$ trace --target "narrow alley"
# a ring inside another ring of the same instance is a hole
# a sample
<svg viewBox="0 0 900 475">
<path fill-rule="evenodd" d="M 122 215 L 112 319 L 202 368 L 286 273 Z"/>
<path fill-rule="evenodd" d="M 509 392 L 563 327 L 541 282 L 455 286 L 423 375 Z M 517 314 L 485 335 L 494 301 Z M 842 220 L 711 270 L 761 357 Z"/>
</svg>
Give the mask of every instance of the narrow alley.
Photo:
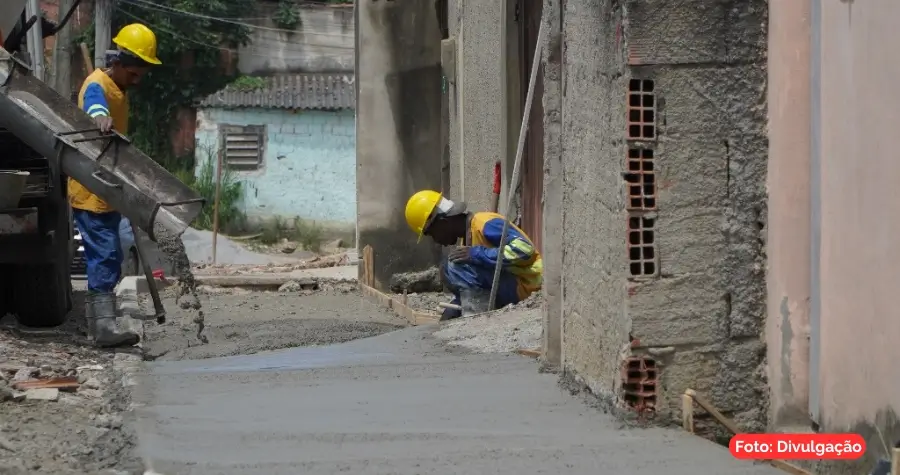
<svg viewBox="0 0 900 475">
<path fill-rule="evenodd" d="M 900 69 L 882 58 L 898 38 L 898 0 L 329 0 L 2 0 L 0 4 L 0 475 L 405 475 L 444 474 L 899 475 L 900 466 L 900 391 L 889 350 L 900 325 L 893 297 L 894 186 L 900 178 L 900 163 L 893 156 Z"/>
</svg>

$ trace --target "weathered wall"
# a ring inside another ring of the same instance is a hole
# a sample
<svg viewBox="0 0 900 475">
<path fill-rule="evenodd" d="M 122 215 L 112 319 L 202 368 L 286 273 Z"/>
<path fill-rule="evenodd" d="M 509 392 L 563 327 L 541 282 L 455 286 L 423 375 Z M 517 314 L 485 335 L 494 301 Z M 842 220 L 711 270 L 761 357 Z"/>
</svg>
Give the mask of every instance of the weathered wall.
<svg viewBox="0 0 900 475">
<path fill-rule="evenodd" d="M 764 249 L 766 156 L 767 152 L 765 92 L 766 2 L 694 0 L 687 3 L 667 0 L 625 2 L 624 9 L 610 1 L 568 0 L 564 12 L 565 78 L 563 106 L 564 232 L 563 296 L 565 370 L 577 372 L 596 391 L 609 394 L 620 389 L 620 366 L 630 333 L 641 342 L 635 354 L 652 356 L 663 367 L 657 408 L 661 413 L 676 414 L 683 390 L 692 386 L 749 429 L 765 428 L 764 345 L 762 339 L 765 310 Z M 629 150 L 653 151 L 656 209 L 626 211 L 630 189 L 622 185 Z M 657 136 L 626 142 L 626 96 L 634 84 L 652 89 Z M 631 275 L 634 246 L 627 244 L 632 220 L 654 225 L 640 233 L 653 250 L 651 275 Z M 618 29 L 623 11 L 626 18 L 624 30 Z"/>
<path fill-rule="evenodd" d="M 462 43 L 457 42 L 457 48 L 461 48 L 462 62 L 457 62 L 457 75 L 451 87 L 450 114 L 450 192 L 453 197 L 463 197 L 472 209 L 489 209 L 491 205 L 494 164 L 502 155 L 501 119 L 503 110 L 500 50 L 502 46 L 500 25 L 502 4 L 501 0 L 475 0 L 466 2 L 462 12 L 457 10 L 457 1 L 451 0 L 448 5 L 448 24 L 451 37 L 458 37 L 461 20 L 464 30 Z M 462 171 L 460 167 L 460 150 L 461 146 L 464 157 Z M 460 120 L 462 120 L 462 137 L 460 137 Z M 462 104 L 462 117 L 460 117 L 460 100 Z"/>
<path fill-rule="evenodd" d="M 563 61 L 566 80 L 562 102 L 562 159 L 564 182 L 562 193 L 564 210 L 563 247 L 563 333 L 564 371 L 580 375 L 596 394 L 611 395 L 619 383 L 619 353 L 628 339 L 630 324 L 625 308 L 626 268 L 624 241 L 626 217 L 623 210 L 621 169 L 624 155 L 623 138 L 625 112 L 623 100 L 627 83 L 620 57 L 616 52 L 616 24 L 612 2 L 605 0 L 566 0 L 563 16 L 563 30 L 565 45 Z"/>
<path fill-rule="evenodd" d="M 339 72 L 354 71 L 354 27 L 352 6 L 304 5 L 296 9 L 299 19 L 298 25 L 290 32 L 280 27 L 271 19 L 278 7 L 278 2 L 258 2 L 258 19 L 249 22 L 262 27 L 253 30 L 249 44 L 238 48 L 238 69 L 243 74 L 261 74 L 295 72 Z"/>
<path fill-rule="evenodd" d="M 863 473 L 871 469 L 872 458 L 885 454 L 875 428 L 879 427 L 889 446 L 900 438 L 897 412 L 900 408 L 900 383 L 896 370 L 896 336 L 900 334 L 895 285 L 900 279 L 900 268 L 895 263 L 900 251 L 895 243 L 900 221 L 900 205 L 895 190 L 900 178 L 900 163 L 895 159 L 897 111 L 900 107 L 900 95 L 895 93 L 900 76 L 900 65 L 890 54 L 899 38 L 900 4 L 890 0 L 874 0 L 865 2 L 815 2 L 812 68 L 814 79 L 813 109 L 822 115 L 813 118 L 813 180 L 818 182 L 819 211 L 813 223 L 813 232 L 820 240 L 814 255 L 819 272 L 813 274 L 813 313 L 813 334 L 819 338 L 818 377 L 813 377 L 818 404 L 812 409 L 822 432 L 857 432 L 867 438 L 867 456 L 858 464 L 835 464 L 828 473 Z"/>
<path fill-rule="evenodd" d="M 208 150 L 217 150 L 220 145 L 220 124 L 241 126 L 266 124 L 266 138 L 262 166 L 257 170 L 234 171 L 235 178 L 243 183 L 243 209 L 249 218 L 265 219 L 277 216 L 289 219 L 296 217 L 313 221 L 328 228 L 342 230 L 353 229 L 356 217 L 356 201 L 355 124 L 353 112 L 292 111 L 259 109 L 201 109 L 198 113 L 196 172 L 198 176 L 205 162 L 214 157 Z"/>
<path fill-rule="evenodd" d="M 770 427 L 776 429 L 808 426 L 809 376 L 810 225 L 810 0 L 770 2 L 768 63 L 769 159 L 768 163 L 767 310 L 768 318 L 766 328 L 768 375 L 771 396 L 769 411 Z"/>
<path fill-rule="evenodd" d="M 544 357 L 550 365 L 559 366 L 562 361 L 562 276 L 564 257 L 563 243 L 564 215 L 563 197 L 564 169 L 562 158 L 563 144 L 562 129 L 563 69 L 562 0 L 543 0 L 542 20 L 545 31 L 542 55 L 544 88 L 543 95 L 544 151 L 543 227 L 542 234 L 544 245 L 542 251 L 544 269 L 542 293 L 543 297 L 543 343 Z"/>
<path fill-rule="evenodd" d="M 631 63 L 657 64 L 632 68 L 632 77 L 655 81 L 659 140 L 655 147 L 658 205 L 655 236 L 659 276 L 630 286 L 628 308 L 633 320 L 633 334 L 644 346 L 665 347 L 673 352 L 658 355 L 664 367 L 660 409 L 677 412 L 682 392 L 690 387 L 707 396 L 722 411 L 730 414 L 747 430 L 763 430 L 766 426 L 765 346 L 763 336 L 766 309 L 765 288 L 766 157 L 768 144 L 766 132 L 766 2 L 762 0 L 723 2 L 696 0 L 687 3 L 659 0 L 655 2 L 629 2 L 628 53 Z M 679 29 L 656 27 L 659 15 L 670 19 L 669 25 L 680 25 Z"/>
<path fill-rule="evenodd" d="M 370 243 L 375 251 L 375 276 L 377 286 L 384 286 L 394 273 L 420 269 L 436 264 L 440 250 L 427 239 L 420 244 L 405 222 L 404 211 L 407 199 L 416 191 L 424 188 L 439 189 L 441 185 L 441 93 L 440 34 L 434 3 L 414 0 L 397 0 L 393 1 L 361 0 L 356 3 L 357 19 L 357 176 L 358 204 L 357 211 L 360 249 Z"/>
</svg>

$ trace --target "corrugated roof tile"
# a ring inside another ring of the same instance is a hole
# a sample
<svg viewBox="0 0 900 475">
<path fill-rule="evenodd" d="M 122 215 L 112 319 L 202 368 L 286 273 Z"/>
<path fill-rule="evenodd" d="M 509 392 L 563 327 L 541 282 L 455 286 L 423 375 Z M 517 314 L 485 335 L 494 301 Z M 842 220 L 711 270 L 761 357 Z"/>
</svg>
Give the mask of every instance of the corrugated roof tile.
<svg viewBox="0 0 900 475">
<path fill-rule="evenodd" d="M 266 85 L 259 89 L 250 91 L 242 90 L 229 86 L 201 100 L 199 106 L 211 108 L 255 108 L 317 110 L 335 110 L 346 109 L 355 110 L 356 103 L 355 92 L 355 78 L 353 74 L 321 74 L 305 73 L 303 74 L 281 75 L 263 78 Z"/>
</svg>

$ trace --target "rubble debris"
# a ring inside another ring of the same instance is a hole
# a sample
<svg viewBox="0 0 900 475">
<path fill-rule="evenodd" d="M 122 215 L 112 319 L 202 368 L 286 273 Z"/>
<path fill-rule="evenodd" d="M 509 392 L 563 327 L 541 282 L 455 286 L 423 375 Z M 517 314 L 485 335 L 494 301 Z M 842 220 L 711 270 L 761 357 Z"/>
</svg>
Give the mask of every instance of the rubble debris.
<svg viewBox="0 0 900 475">
<path fill-rule="evenodd" d="M 59 398 L 59 390 L 55 388 L 36 388 L 34 389 L 29 389 L 25 391 L 25 399 L 35 401 L 57 401 Z"/>
<path fill-rule="evenodd" d="M 15 374 L 12 379 L 13 382 L 21 382 L 30 380 L 40 374 L 40 369 L 33 367 L 25 367 L 18 370 Z"/>
<path fill-rule="evenodd" d="M 197 339 L 204 343 L 209 343 L 204 333 L 205 325 L 204 313 L 196 291 L 197 283 L 192 271 L 191 264 L 188 258 L 184 244 L 180 236 L 173 236 L 162 224 L 156 223 L 154 227 L 154 234 L 160 249 L 167 257 L 173 266 L 174 272 L 178 282 L 176 286 L 178 293 L 176 301 L 180 308 L 186 310 L 191 310 L 193 314 L 192 320 L 197 326 Z"/>
<path fill-rule="evenodd" d="M 297 243 L 285 240 L 282 244 L 280 250 L 283 253 L 288 254 L 292 254 L 299 248 Z"/>
<path fill-rule="evenodd" d="M 59 475 L 73 475 L 87 473 L 104 473 L 111 467 L 135 469 L 140 466 L 140 459 L 133 451 L 133 435 L 125 426 L 113 434 L 109 428 L 102 432 L 91 417 L 106 413 L 118 415 L 129 403 L 128 395 L 113 372 L 113 352 L 87 345 L 84 338 L 83 291 L 75 290 L 73 311 L 66 323 L 50 331 L 36 332 L 13 321 L 0 327 L 0 473 L 51 473 Z M 62 391 L 58 388 L 34 387 L 30 385 L 53 385 L 62 381 L 71 388 L 73 380 L 81 383 L 76 390 Z M 83 384 L 92 377 L 94 382 L 103 389 L 86 389 Z M 17 383 L 25 383 L 25 390 L 13 389 Z"/>
<path fill-rule="evenodd" d="M 443 290 L 439 268 L 433 267 L 423 271 L 395 274 L 391 277 L 389 285 L 391 291 L 400 294 L 405 293 L 442 292 Z"/>
</svg>

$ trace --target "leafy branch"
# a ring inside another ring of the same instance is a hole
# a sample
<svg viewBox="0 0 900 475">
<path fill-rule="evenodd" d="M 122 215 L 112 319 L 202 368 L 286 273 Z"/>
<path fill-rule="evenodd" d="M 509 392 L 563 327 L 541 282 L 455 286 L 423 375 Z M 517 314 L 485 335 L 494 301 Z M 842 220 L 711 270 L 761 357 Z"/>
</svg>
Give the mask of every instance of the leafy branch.
<svg viewBox="0 0 900 475">
<path fill-rule="evenodd" d="M 282 29 L 291 30 L 295 29 L 300 23 L 301 19 L 297 10 L 297 6 L 295 0 L 280 0 L 272 18 L 275 25 Z"/>
</svg>

